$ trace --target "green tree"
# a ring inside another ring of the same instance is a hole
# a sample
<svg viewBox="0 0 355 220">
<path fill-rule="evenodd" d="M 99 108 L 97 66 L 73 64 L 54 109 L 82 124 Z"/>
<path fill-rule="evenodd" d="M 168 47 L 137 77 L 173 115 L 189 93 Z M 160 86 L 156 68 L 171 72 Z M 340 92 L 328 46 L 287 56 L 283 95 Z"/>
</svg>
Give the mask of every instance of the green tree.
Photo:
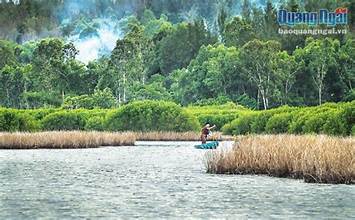
<svg viewBox="0 0 355 220">
<path fill-rule="evenodd" d="M 117 41 L 116 46 L 112 53 L 109 64 L 109 70 L 107 74 L 103 76 L 98 86 L 104 85 L 103 82 L 108 80 L 113 82 L 111 84 L 111 89 L 113 90 L 116 97 L 119 101 L 119 103 L 125 103 L 130 99 L 131 87 L 136 81 L 144 85 L 147 79 L 147 68 L 152 59 L 153 50 L 152 41 L 147 38 L 143 35 L 144 30 L 143 27 L 134 25 L 131 29 L 131 32 L 126 35 L 124 39 Z"/>
<path fill-rule="evenodd" d="M 239 93 L 241 89 L 239 82 L 242 82 L 240 73 L 238 70 L 238 60 L 239 51 L 234 47 L 226 47 L 223 45 L 210 46 L 202 46 L 196 59 L 192 60 L 187 69 L 178 70 L 174 73 L 176 80 L 172 88 L 177 99 L 183 104 L 192 103 L 202 99 L 206 99 L 221 96 L 227 96 L 234 93 Z"/>
<path fill-rule="evenodd" d="M 31 76 L 32 85 L 32 89 L 39 91 L 44 91 L 57 92 L 61 94 L 64 101 L 66 91 L 68 91 L 70 87 L 70 83 L 74 81 L 71 77 L 72 76 L 71 71 L 70 65 L 75 63 L 74 59 L 78 52 L 72 43 L 65 44 L 63 40 L 58 39 L 54 38 L 50 38 L 41 40 L 34 52 L 33 59 L 33 70 Z"/>
<path fill-rule="evenodd" d="M 17 61 L 15 53 L 15 50 L 16 44 L 13 43 L 9 41 L 4 40 L 0 40 L 0 69 L 7 65 L 11 66 L 16 65 Z"/>
<path fill-rule="evenodd" d="M 339 73 L 343 81 L 346 85 L 348 90 L 352 90 L 354 88 L 355 78 L 355 40 L 353 39 L 348 39 L 344 45 L 341 48 L 339 52 Z"/>
<path fill-rule="evenodd" d="M 281 104 L 288 104 L 289 98 L 289 94 L 296 80 L 296 74 L 299 69 L 299 65 L 297 63 L 295 59 L 295 57 L 288 55 L 287 51 L 283 51 L 276 54 L 276 59 L 274 63 L 276 66 L 274 67 L 276 71 L 276 75 L 280 77 L 278 77 L 280 85 L 279 89 L 281 94 Z"/>
<path fill-rule="evenodd" d="M 247 42 L 255 38 L 255 34 L 253 30 L 252 26 L 248 21 L 248 20 L 240 18 L 241 17 L 234 17 L 232 21 L 226 24 L 223 35 L 224 37 L 224 41 L 227 46 L 241 46 L 245 44 Z"/>
<path fill-rule="evenodd" d="M 274 64 L 276 55 L 280 50 L 281 45 L 275 41 L 268 41 L 264 42 L 259 40 L 253 40 L 244 45 L 241 50 L 240 59 L 243 72 L 250 81 L 257 87 L 258 91 L 258 98 L 260 93 L 263 104 L 264 109 L 268 109 L 269 105 L 269 101 L 275 87 L 275 85 L 279 77 L 275 68 Z"/>
<path fill-rule="evenodd" d="M 295 51 L 295 55 L 298 60 L 304 63 L 306 69 L 311 76 L 314 84 L 318 92 L 318 102 L 320 106 L 322 103 L 322 97 L 324 90 L 324 81 L 329 69 L 337 64 L 337 54 L 339 50 L 340 45 L 339 41 L 328 38 L 316 40 L 312 38 L 308 38 L 306 44 L 305 48 L 300 48 Z"/>
<path fill-rule="evenodd" d="M 164 84 L 165 81 L 163 76 L 157 74 L 152 76 L 147 84 L 143 84 L 137 83 L 133 86 L 132 91 L 132 99 L 135 100 L 161 100 L 168 101 L 172 100 L 171 94 L 169 92 L 165 87 Z"/>
<path fill-rule="evenodd" d="M 243 19 L 244 18 L 247 21 L 251 21 L 251 5 L 250 0 L 243 0 L 242 11 L 241 15 Z"/>
<path fill-rule="evenodd" d="M 205 27 L 203 21 L 197 21 L 193 23 L 181 23 L 177 24 L 172 33 L 166 37 L 162 39 L 159 45 L 159 53 L 160 69 L 162 73 L 166 75 L 170 73 L 174 70 L 181 68 L 186 67 L 190 62 L 197 54 L 201 46 L 215 43 L 217 41 L 216 37 L 212 36 Z"/>
<path fill-rule="evenodd" d="M 30 65 L 26 66 L 23 67 L 19 66 L 14 67 L 5 65 L 5 67 L 0 70 L 0 96 L 2 97 L 0 100 L 0 105 L 7 107 L 16 108 L 21 108 L 21 98 L 26 89 L 25 87 L 26 79 L 26 75 L 30 70 Z"/>
</svg>

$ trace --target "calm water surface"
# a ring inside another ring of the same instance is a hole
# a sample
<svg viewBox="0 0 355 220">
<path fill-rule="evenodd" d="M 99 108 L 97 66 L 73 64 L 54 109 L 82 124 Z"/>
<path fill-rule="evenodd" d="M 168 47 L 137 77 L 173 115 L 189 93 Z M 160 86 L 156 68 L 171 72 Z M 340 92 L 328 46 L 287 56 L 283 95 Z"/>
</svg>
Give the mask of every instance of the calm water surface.
<svg viewBox="0 0 355 220">
<path fill-rule="evenodd" d="M 355 186 L 343 185 L 306 184 L 298 180 L 283 179 L 260 176 L 250 176 L 214 175 L 206 174 L 203 162 L 204 150 L 193 149 L 194 142 L 138 142 L 136 147 L 112 147 L 96 149 L 0 151 L 0 219 L 95 219 L 99 218 L 112 219 L 123 219 L 136 218 L 153 219 L 157 218 L 170 219 L 186 218 L 201 219 L 274 219 L 282 218 L 305 219 L 348 219 L 355 218 Z"/>
</svg>

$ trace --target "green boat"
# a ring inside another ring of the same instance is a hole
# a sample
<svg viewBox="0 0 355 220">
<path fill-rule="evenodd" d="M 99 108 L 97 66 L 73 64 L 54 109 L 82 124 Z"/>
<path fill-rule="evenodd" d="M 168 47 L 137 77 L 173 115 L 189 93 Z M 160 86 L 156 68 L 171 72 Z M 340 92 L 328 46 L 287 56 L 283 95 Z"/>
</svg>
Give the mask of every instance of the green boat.
<svg viewBox="0 0 355 220">
<path fill-rule="evenodd" d="M 198 149 L 216 149 L 218 147 L 219 143 L 218 141 L 213 141 L 208 143 L 197 145 L 193 146 Z"/>
</svg>

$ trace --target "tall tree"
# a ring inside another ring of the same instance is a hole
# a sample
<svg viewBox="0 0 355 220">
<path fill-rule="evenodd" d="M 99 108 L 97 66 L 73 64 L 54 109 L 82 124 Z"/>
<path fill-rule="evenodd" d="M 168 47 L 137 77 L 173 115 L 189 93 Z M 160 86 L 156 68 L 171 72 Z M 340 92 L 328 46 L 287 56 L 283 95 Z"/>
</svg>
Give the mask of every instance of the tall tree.
<svg viewBox="0 0 355 220">
<path fill-rule="evenodd" d="M 70 90 L 69 89 L 69 84 L 73 81 L 70 76 L 71 76 L 70 68 L 67 67 L 74 61 L 76 56 L 78 52 L 72 43 L 64 43 L 64 41 L 56 38 L 51 38 L 47 39 L 43 39 L 38 45 L 33 54 L 33 70 L 31 75 L 32 81 L 32 89 L 42 91 L 59 92 L 62 96 L 64 102 L 66 91 Z"/>
<path fill-rule="evenodd" d="M 206 28 L 203 21 L 197 21 L 193 23 L 181 23 L 176 26 L 174 31 L 162 40 L 159 45 L 159 52 L 160 68 L 163 74 L 168 74 L 176 69 L 182 68 L 187 66 L 193 58 L 197 55 L 199 48 L 203 45 L 213 44 L 217 41 L 216 37 L 212 36 L 210 32 Z"/>
<path fill-rule="evenodd" d="M 337 61 L 336 57 L 339 50 L 340 44 L 338 40 L 334 40 L 329 38 L 315 40 L 312 38 L 308 38 L 306 44 L 305 48 L 295 50 L 295 55 L 298 59 L 300 61 L 304 63 L 306 69 L 311 76 L 314 84 L 317 89 L 318 93 L 318 101 L 319 105 L 322 104 L 322 97 L 324 90 L 324 80 L 329 70 L 332 66 L 336 65 Z"/>
<path fill-rule="evenodd" d="M 210 46 L 203 46 L 200 50 L 196 58 L 190 64 L 187 69 L 177 70 L 175 73 L 176 80 L 172 90 L 180 103 L 185 104 L 192 103 L 202 99 L 206 99 L 221 96 L 231 96 L 235 94 L 240 94 L 243 88 L 239 85 L 244 81 L 241 77 L 238 66 L 238 57 L 239 51 L 234 47 L 226 47 L 223 45 L 218 45 L 214 46 L 208 45 Z"/>
<path fill-rule="evenodd" d="M 269 102 L 278 79 L 277 71 L 275 71 L 275 67 L 274 63 L 276 54 L 280 51 L 281 46 L 278 42 L 274 41 L 269 41 L 265 42 L 258 40 L 253 40 L 244 45 L 241 50 L 240 58 L 241 62 L 242 70 L 246 76 L 258 89 L 258 97 L 260 93 L 263 104 L 264 109 L 269 109 Z"/>
<path fill-rule="evenodd" d="M 0 97 L 1 95 L 0 104 L 2 106 L 14 108 L 22 108 L 22 95 L 26 90 L 26 76 L 31 69 L 30 64 L 25 66 L 6 66 L 0 70 Z"/>
<path fill-rule="evenodd" d="M 355 80 L 355 40 L 350 38 L 346 42 L 341 48 L 339 52 L 339 73 L 342 79 L 346 85 L 348 89 L 348 90 L 352 90 L 354 88 Z"/>
<path fill-rule="evenodd" d="M 242 6 L 242 10 L 241 14 L 243 18 L 249 22 L 251 21 L 251 19 L 252 13 L 250 0 L 244 0 Z"/>
<path fill-rule="evenodd" d="M 276 66 L 274 67 L 276 71 L 276 75 L 278 76 L 279 82 L 280 83 L 279 88 L 281 96 L 281 104 L 288 104 L 289 100 L 289 94 L 296 80 L 296 74 L 299 69 L 299 66 L 294 57 L 289 55 L 286 51 L 283 51 L 276 54 L 276 59 L 274 63 Z"/>
<path fill-rule="evenodd" d="M 227 46 L 234 46 L 238 47 L 242 46 L 247 42 L 255 38 L 255 34 L 253 30 L 252 25 L 245 19 L 238 17 L 234 17 L 232 21 L 226 24 L 223 35 L 224 35 L 224 41 Z"/>
<path fill-rule="evenodd" d="M 128 97 L 131 87 L 136 81 L 144 85 L 146 80 L 148 63 L 150 63 L 152 59 L 152 54 L 153 50 L 152 41 L 147 38 L 143 35 L 144 29 L 140 26 L 134 25 L 124 39 L 117 41 L 116 46 L 112 53 L 109 64 L 109 69 L 108 73 L 101 80 L 101 86 L 105 80 L 105 78 L 109 80 L 114 80 L 111 84 L 114 93 L 120 104 L 125 102 L 130 98 Z"/>
</svg>

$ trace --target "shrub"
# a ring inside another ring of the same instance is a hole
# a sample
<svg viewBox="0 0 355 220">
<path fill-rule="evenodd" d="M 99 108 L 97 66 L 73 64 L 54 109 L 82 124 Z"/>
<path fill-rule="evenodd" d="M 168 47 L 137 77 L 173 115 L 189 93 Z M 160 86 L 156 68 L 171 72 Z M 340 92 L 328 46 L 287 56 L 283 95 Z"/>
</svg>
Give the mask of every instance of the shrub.
<svg viewBox="0 0 355 220">
<path fill-rule="evenodd" d="M 299 134 L 303 134 L 304 132 L 304 126 L 309 117 L 309 115 L 312 113 L 304 109 L 296 112 L 294 112 L 293 117 L 291 121 L 289 126 L 288 133 Z"/>
<path fill-rule="evenodd" d="M 254 121 L 251 124 L 251 129 L 252 133 L 256 133 L 259 134 L 265 132 L 266 125 L 268 121 L 273 115 L 274 113 L 271 111 L 265 111 L 263 112 L 262 112 L 256 116 Z"/>
<path fill-rule="evenodd" d="M 103 117 L 97 116 L 93 116 L 95 117 L 91 117 L 86 121 L 85 130 L 94 131 L 103 131 L 104 129 L 104 121 Z"/>
<path fill-rule="evenodd" d="M 175 131 L 179 132 L 184 131 L 198 130 L 200 126 L 196 118 L 186 112 L 179 106 L 173 102 L 157 101 L 138 101 L 126 105 L 108 114 L 105 124 L 105 128 L 114 131 L 144 131 L 142 132 L 151 131 Z"/>
<path fill-rule="evenodd" d="M 246 113 L 241 115 L 236 119 L 231 122 L 232 123 L 227 124 L 222 128 L 222 132 L 225 134 L 240 135 L 251 133 L 251 124 L 256 117 L 256 114 L 254 113 Z"/>
<path fill-rule="evenodd" d="M 352 130 L 352 128 L 355 124 L 355 101 L 353 101 L 349 103 L 346 103 L 343 107 L 344 112 L 343 113 L 344 120 L 346 121 L 347 126 L 347 130 L 348 130 L 347 134 L 350 134 Z"/>
<path fill-rule="evenodd" d="M 306 133 L 314 133 L 316 134 L 321 132 L 322 128 L 331 114 L 330 115 L 329 111 L 325 111 L 325 112 L 317 114 L 313 113 L 313 112 L 309 114 L 307 119 L 304 124 L 303 128 L 303 132 Z"/>
<path fill-rule="evenodd" d="M 0 131 L 10 132 L 19 131 L 34 131 L 38 129 L 38 124 L 34 119 L 33 117 L 26 113 L 21 113 L 20 111 L 11 109 L 0 109 Z"/>
<path fill-rule="evenodd" d="M 199 123 L 202 125 L 208 122 L 212 125 L 216 125 L 216 129 L 221 129 L 225 124 L 229 123 L 238 117 L 238 115 L 236 114 L 202 114 L 198 116 L 197 116 Z"/>
<path fill-rule="evenodd" d="M 266 132 L 274 134 L 282 133 L 286 133 L 288 130 L 289 124 L 292 118 L 292 114 L 290 113 L 279 113 L 281 114 L 276 114 L 271 117 L 268 121 L 266 125 Z"/>
<path fill-rule="evenodd" d="M 81 112 L 67 111 L 60 111 L 58 112 L 52 113 L 43 118 L 42 122 L 41 120 L 42 128 L 45 130 L 84 130 L 85 126 L 85 116 Z"/>
<path fill-rule="evenodd" d="M 15 111 L 7 109 L 1 109 L 0 112 L 0 131 L 6 131 L 10 132 L 14 131 L 18 131 L 19 125 L 19 118 Z"/>
<path fill-rule="evenodd" d="M 332 135 L 342 135 L 344 136 L 351 133 L 348 132 L 347 126 L 347 123 L 345 118 L 344 115 L 344 110 L 333 110 L 328 112 L 326 121 L 321 129 L 321 132 L 325 134 Z"/>
<path fill-rule="evenodd" d="M 38 109 L 26 110 L 22 110 L 22 112 L 25 112 L 32 116 L 35 120 L 41 120 L 46 116 L 51 113 L 53 113 L 60 110 L 57 109 L 49 108 L 47 109 Z"/>
<path fill-rule="evenodd" d="M 217 129 L 220 129 L 225 125 L 235 119 L 241 114 L 245 112 L 250 112 L 250 110 L 242 106 L 234 104 L 235 103 L 229 102 L 228 103 L 221 105 L 199 106 L 190 106 L 186 108 L 186 110 L 198 119 L 201 125 L 207 123 L 205 122 L 210 122 L 211 124 L 215 124 L 217 127 Z"/>
<path fill-rule="evenodd" d="M 234 134 L 233 133 L 233 127 L 232 122 L 233 122 L 237 119 L 234 120 L 231 122 L 224 125 L 221 129 L 223 134 L 230 135 Z"/>
<path fill-rule="evenodd" d="M 295 108 L 292 108 L 288 106 L 285 106 L 281 107 L 274 109 L 263 111 L 258 115 L 257 115 L 255 119 L 251 125 L 251 129 L 252 133 L 258 133 L 258 134 L 266 132 L 266 126 L 270 118 L 277 114 L 288 112 L 292 112 L 296 110 Z"/>
<path fill-rule="evenodd" d="M 105 90 L 95 90 L 94 94 L 90 95 L 84 95 L 71 97 L 67 97 L 64 102 L 62 106 L 63 108 L 68 109 L 76 109 L 83 108 L 88 109 L 99 108 L 104 109 L 111 108 L 117 106 L 117 102 L 110 89 L 108 88 L 103 89 Z"/>
</svg>

